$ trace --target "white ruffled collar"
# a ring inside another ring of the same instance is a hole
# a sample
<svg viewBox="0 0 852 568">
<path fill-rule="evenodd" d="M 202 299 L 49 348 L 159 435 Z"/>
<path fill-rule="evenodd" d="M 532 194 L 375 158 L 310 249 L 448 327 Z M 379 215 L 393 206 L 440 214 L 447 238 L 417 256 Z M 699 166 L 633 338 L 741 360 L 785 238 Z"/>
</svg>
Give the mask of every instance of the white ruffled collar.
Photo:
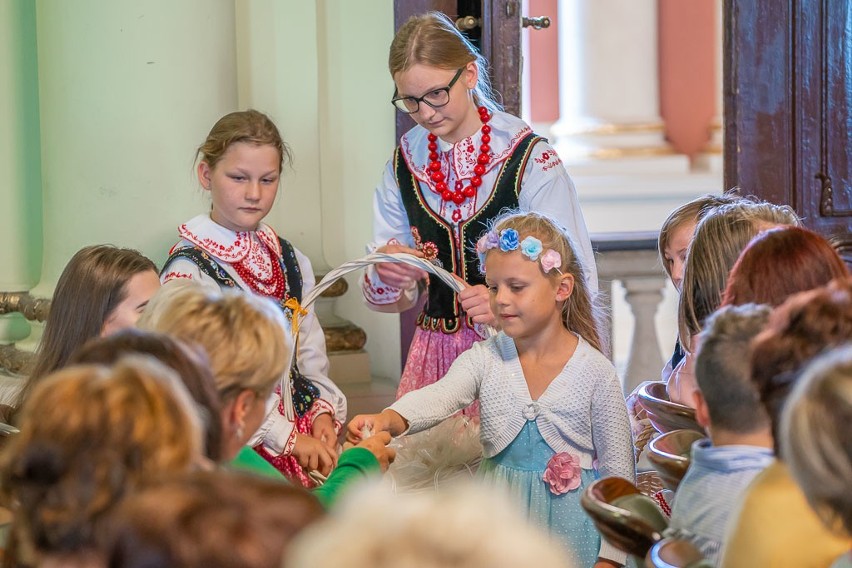
<svg viewBox="0 0 852 568">
<path fill-rule="evenodd" d="M 491 136 L 492 159 L 486 167 L 486 173 L 497 167 L 502 167 L 502 163 L 510 156 L 517 145 L 525 136 L 531 132 L 531 128 L 522 120 L 512 115 L 499 111 L 494 113 L 489 123 L 492 129 Z M 481 135 L 478 129 L 473 135 L 453 144 L 438 139 L 439 152 L 443 155 L 442 160 L 451 159 L 454 172 L 454 179 L 465 180 L 474 176 L 473 168 L 477 165 Z M 428 184 L 432 183 L 427 172 L 429 163 L 428 138 L 428 130 L 418 125 L 402 136 L 400 143 L 403 157 L 413 175 L 420 181 Z"/>
<path fill-rule="evenodd" d="M 225 262 L 231 263 L 243 260 L 249 253 L 252 247 L 252 241 L 256 239 L 263 243 L 279 257 L 281 253 L 280 243 L 274 230 L 265 223 L 261 223 L 256 231 L 244 231 L 236 232 L 218 224 L 210 218 L 209 214 L 201 214 L 179 226 L 178 233 L 181 238 L 200 248 L 209 254 Z"/>
</svg>

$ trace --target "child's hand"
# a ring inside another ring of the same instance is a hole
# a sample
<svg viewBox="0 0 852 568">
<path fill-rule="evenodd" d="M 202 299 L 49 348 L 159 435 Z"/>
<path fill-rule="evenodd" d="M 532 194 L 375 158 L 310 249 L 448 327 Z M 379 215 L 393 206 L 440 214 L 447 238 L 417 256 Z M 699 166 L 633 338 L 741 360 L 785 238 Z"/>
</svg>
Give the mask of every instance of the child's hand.
<svg viewBox="0 0 852 568">
<path fill-rule="evenodd" d="M 463 309 L 474 323 L 496 326 L 496 319 L 491 311 L 489 290 L 483 285 L 470 286 L 458 293 L 459 300 Z"/>
<path fill-rule="evenodd" d="M 382 472 L 386 472 L 390 464 L 394 461 L 396 454 L 396 450 L 392 448 L 387 447 L 391 440 L 391 435 L 387 432 L 378 432 L 377 434 L 358 443 L 356 447 L 361 447 L 370 451 L 378 460 Z"/>
<path fill-rule="evenodd" d="M 602 558 L 598 558 L 595 564 L 594 563 L 594 568 L 621 568 L 623 565 L 614 561 Z"/>
<path fill-rule="evenodd" d="M 296 458 L 300 465 L 308 471 L 316 470 L 324 476 L 327 476 L 336 465 L 338 458 L 337 453 L 333 451 L 324 443 L 310 436 L 297 434 L 296 441 L 292 454 Z"/>
<path fill-rule="evenodd" d="M 365 429 L 369 431 L 371 435 L 375 435 L 380 432 L 388 432 L 392 437 L 400 434 L 407 429 L 407 422 L 397 412 L 387 409 L 379 414 L 359 415 L 354 417 L 348 425 L 346 438 L 350 443 L 357 444 L 365 438 L 362 434 Z"/>
<path fill-rule="evenodd" d="M 333 420 L 330 414 L 324 413 L 316 417 L 312 425 L 311 436 L 327 445 L 332 451 L 336 451 L 337 447 L 337 434 L 335 433 Z"/>
<path fill-rule="evenodd" d="M 386 285 L 404 290 L 411 288 L 416 282 L 427 277 L 427 273 L 420 269 L 407 264 L 387 262 L 377 264 L 376 269 L 378 276 Z M 423 253 L 415 249 L 401 245 L 389 244 L 376 249 L 376 252 L 391 253 L 407 253 L 418 257 L 423 258 Z"/>
</svg>

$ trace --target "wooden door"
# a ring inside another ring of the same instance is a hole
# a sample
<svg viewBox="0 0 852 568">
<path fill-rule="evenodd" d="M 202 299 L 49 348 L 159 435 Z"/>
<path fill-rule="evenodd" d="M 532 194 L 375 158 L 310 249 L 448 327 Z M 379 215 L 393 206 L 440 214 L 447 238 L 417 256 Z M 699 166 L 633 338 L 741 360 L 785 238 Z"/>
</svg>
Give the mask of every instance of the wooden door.
<svg viewBox="0 0 852 568">
<path fill-rule="evenodd" d="M 852 0 L 725 0 L 724 92 L 725 112 L 725 182 L 727 187 L 739 185 L 745 193 L 794 207 L 807 226 L 833 240 L 848 263 L 852 266 L 852 152 L 849 145 L 852 132 Z"/>
</svg>

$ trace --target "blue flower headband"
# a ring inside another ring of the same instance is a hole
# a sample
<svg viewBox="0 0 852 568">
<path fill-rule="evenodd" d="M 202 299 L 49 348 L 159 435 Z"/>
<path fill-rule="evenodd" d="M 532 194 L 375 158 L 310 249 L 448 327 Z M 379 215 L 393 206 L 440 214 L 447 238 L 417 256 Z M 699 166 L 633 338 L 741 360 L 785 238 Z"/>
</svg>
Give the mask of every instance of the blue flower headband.
<svg viewBox="0 0 852 568">
<path fill-rule="evenodd" d="M 489 231 L 480 238 L 476 246 L 476 251 L 479 257 L 481 273 L 486 273 L 484 264 L 486 252 L 491 249 L 499 248 L 503 253 L 520 249 L 523 255 L 534 261 L 540 261 L 543 272 L 548 273 L 554 269 L 561 275 L 560 267 L 562 262 L 560 253 L 552 249 L 543 251 L 543 246 L 540 240 L 529 235 L 519 242 L 519 232 L 513 228 L 502 229 L 499 233 L 493 230 Z"/>
</svg>

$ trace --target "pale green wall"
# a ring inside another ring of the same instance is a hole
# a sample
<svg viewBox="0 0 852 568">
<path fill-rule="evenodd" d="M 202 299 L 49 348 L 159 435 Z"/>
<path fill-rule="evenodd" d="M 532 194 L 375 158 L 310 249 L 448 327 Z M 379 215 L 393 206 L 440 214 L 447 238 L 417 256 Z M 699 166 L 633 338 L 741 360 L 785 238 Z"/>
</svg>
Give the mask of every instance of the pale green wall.
<svg viewBox="0 0 852 568">
<path fill-rule="evenodd" d="M 106 242 L 137 248 L 161 263 L 175 238 L 176 224 L 206 207 L 191 175 L 193 152 L 217 117 L 236 106 L 236 75 L 233 0 L 73 0 L 37 0 L 44 212 L 44 270 L 39 292 L 49 293 L 69 257 L 83 245 Z"/>
<path fill-rule="evenodd" d="M 137 248 L 161 264 L 175 238 L 177 224 L 210 207 L 193 174 L 193 154 L 217 118 L 230 111 L 251 107 L 270 113 L 293 150 L 295 166 L 284 176 L 281 193 L 268 221 L 309 256 L 318 272 L 364 254 L 364 245 L 371 237 L 372 191 L 394 146 L 394 112 L 387 102 L 393 87 L 386 70 L 387 50 L 393 35 L 393 4 L 391 0 L 80 0 L 36 0 L 33 14 L 33 0 L 0 0 L 0 7 L 15 6 L 14 13 L 29 13 L 30 39 L 14 37 L 15 46 L 34 46 L 37 27 L 38 59 L 24 65 L 32 80 L 15 79 L 16 84 L 31 85 L 27 101 L 39 110 L 25 123 L 40 137 L 41 183 L 33 183 L 35 202 L 21 185 L 4 203 L 44 204 L 43 211 L 13 217 L 36 220 L 11 229 L 19 240 L 14 259 L 30 259 L 28 287 L 40 295 L 49 295 L 69 257 L 83 245 L 106 242 Z M 370 312 L 364 304 L 354 275 L 348 295 L 337 302 L 336 312 L 366 328 L 374 376 L 399 377 L 398 317 Z M 0 113 L 10 109 L 18 116 L 26 105 L 0 85 Z M 29 163 L 0 146 L 0 158 L 15 164 Z M 34 238 L 21 237 L 34 229 Z"/>
<path fill-rule="evenodd" d="M 321 273 L 366 253 L 364 245 L 372 238 L 372 192 L 394 147 L 394 112 L 388 101 L 393 87 L 386 68 L 387 52 L 393 33 L 393 5 L 391 0 L 321 0 L 314 2 L 263 0 L 238 0 L 236 4 L 239 102 L 241 108 L 253 107 L 272 114 L 294 154 L 293 169 L 285 174 L 277 203 L 267 220 L 310 257 L 316 272 Z M 360 292 L 358 275 L 349 276 L 350 292 L 336 302 L 335 312 L 364 328 L 368 336 L 368 349 L 374 376 L 398 378 L 400 370 L 398 316 L 374 313 L 365 306 Z"/>
<path fill-rule="evenodd" d="M 32 1 L 0 1 L 0 170 L 2 177 L 0 184 L 0 279 L 0 290 L 25 291 L 32 289 L 40 279 L 42 250 L 41 176 L 39 121 L 38 76 L 35 8 Z M 19 314 L 0 315 L 0 343 L 18 342 L 30 334 L 30 324 Z"/>
<path fill-rule="evenodd" d="M 35 5 L 31 0 L 0 1 L 0 171 L 3 177 L 0 186 L 0 290 L 30 290 L 40 279 L 42 243 L 41 180 L 39 118 L 38 76 Z"/>
</svg>

